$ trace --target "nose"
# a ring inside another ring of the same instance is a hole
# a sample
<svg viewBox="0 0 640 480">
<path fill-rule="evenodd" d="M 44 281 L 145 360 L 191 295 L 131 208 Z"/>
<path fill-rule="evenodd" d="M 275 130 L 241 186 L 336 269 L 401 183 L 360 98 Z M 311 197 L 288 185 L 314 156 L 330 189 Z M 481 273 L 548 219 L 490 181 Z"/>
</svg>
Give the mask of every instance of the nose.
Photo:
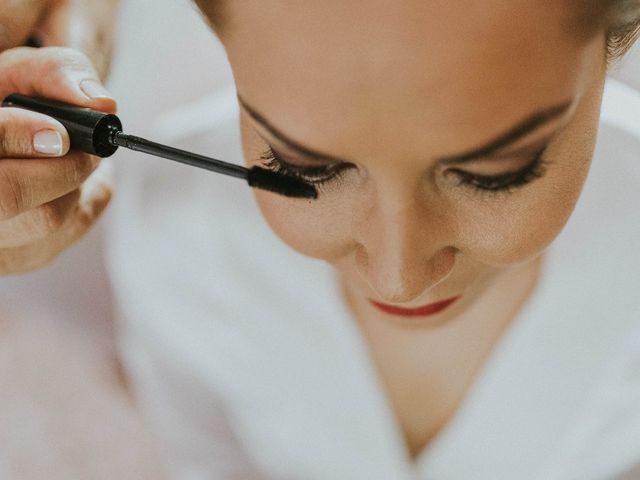
<svg viewBox="0 0 640 480">
<path fill-rule="evenodd" d="M 394 304 L 409 303 L 418 299 L 428 290 L 442 282 L 451 272 L 454 266 L 456 250 L 447 239 L 448 228 L 446 219 L 425 207 L 413 202 L 395 207 L 388 204 L 384 207 L 377 207 L 371 212 L 359 244 L 355 251 L 355 259 L 358 272 L 377 296 L 376 300 Z"/>
</svg>

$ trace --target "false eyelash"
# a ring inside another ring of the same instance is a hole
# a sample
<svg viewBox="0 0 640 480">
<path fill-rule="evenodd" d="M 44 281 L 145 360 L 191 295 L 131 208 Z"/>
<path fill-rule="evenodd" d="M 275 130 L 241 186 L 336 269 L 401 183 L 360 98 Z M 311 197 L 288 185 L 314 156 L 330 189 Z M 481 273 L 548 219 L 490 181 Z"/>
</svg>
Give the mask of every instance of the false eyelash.
<svg viewBox="0 0 640 480">
<path fill-rule="evenodd" d="M 456 169 L 451 169 L 446 173 L 452 173 L 458 177 L 457 185 L 481 194 L 490 194 L 511 193 L 529 183 L 544 176 L 546 172 L 546 168 L 549 163 L 544 157 L 546 150 L 546 145 L 526 167 L 518 171 L 494 176 L 480 176 Z M 300 167 L 290 164 L 282 159 L 269 145 L 267 151 L 263 152 L 260 157 L 264 166 L 273 171 L 298 178 L 320 187 L 324 186 L 330 182 L 341 180 L 346 170 L 354 166 L 348 163 L 313 167 Z"/>
<path fill-rule="evenodd" d="M 275 172 L 295 177 L 317 186 L 322 186 L 332 181 L 336 181 L 340 179 L 348 168 L 353 166 L 350 164 L 334 164 L 325 166 L 307 167 L 299 167 L 291 164 L 285 161 L 269 146 L 267 150 L 261 154 L 260 159 L 265 167 Z"/>
<path fill-rule="evenodd" d="M 545 160 L 544 155 L 546 148 L 538 152 L 532 162 L 519 171 L 493 176 L 481 176 L 455 169 L 449 171 L 459 177 L 457 186 L 471 188 L 480 193 L 486 194 L 511 193 L 529 183 L 544 176 L 549 162 Z"/>
</svg>

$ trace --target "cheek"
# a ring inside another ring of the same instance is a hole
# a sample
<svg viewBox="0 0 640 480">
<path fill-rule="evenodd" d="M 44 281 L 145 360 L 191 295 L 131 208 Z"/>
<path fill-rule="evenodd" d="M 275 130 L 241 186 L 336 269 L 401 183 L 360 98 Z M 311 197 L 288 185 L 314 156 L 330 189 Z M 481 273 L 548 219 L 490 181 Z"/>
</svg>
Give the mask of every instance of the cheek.
<svg viewBox="0 0 640 480">
<path fill-rule="evenodd" d="M 560 233 L 568 221 L 580 196 L 589 171 L 597 137 L 599 114 L 604 75 L 594 75 L 592 84 L 585 95 L 573 119 L 549 148 L 547 155 L 549 159 L 545 175 L 504 199 L 482 205 L 469 203 L 460 214 L 461 221 L 462 243 L 470 254 L 480 262 L 498 267 L 508 266 L 531 260 L 544 251 Z M 464 225 L 471 227 L 464 230 Z"/>
<path fill-rule="evenodd" d="M 262 190 L 254 189 L 256 200 L 263 216 L 274 233 L 286 244 L 303 255 L 328 261 L 334 261 L 349 251 L 350 245 L 352 218 L 350 214 L 353 210 L 343 206 L 351 204 L 350 199 L 339 196 L 341 201 L 328 201 L 322 198 L 315 200 L 293 200 Z M 246 165 L 249 167 L 260 164 L 258 158 L 266 148 L 266 144 L 251 128 L 244 115 L 241 115 L 241 124 L 242 144 Z"/>
<path fill-rule="evenodd" d="M 578 200 L 588 173 L 591 155 L 590 152 L 581 158 L 563 158 L 563 167 L 557 164 L 549 165 L 547 174 L 527 187 L 512 194 L 513 198 L 495 202 L 493 209 L 487 205 L 479 208 L 477 204 L 466 213 L 459 214 L 462 219 L 460 241 L 464 251 L 481 263 L 497 267 L 508 267 L 531 260 L 543 252 L 560 233 L 568 221 Z"/>
<path fill-rule="evenodd" d="M 324 260 L 331 262 L 343 256 L 350 248 L 350 220 L 344 212 L 325 204 L 320 200 L 297 200 L 293 201 L 268 192 L 255 190 L 256 200 L 263 215 L 270 227 L 279 238 L 288 245 L 302 254 L 307 256 Z"/>
<path fill-rule="evenodd" d="M 447 246 L 453 246 L 478 263 L 497 268 L 509 267 L 531 260 L 543 252 L 562 230 L 570 217 L 584 185 L 590 164 L 590 152 L 583 152 L 583 158 L 578 160 L 575 156 L 550 164 L 546 175 L 515 193 L 497 199 L 483 200 L 472 198 L 449 205 L 447 215 L 457 227 L 455 233 L 447 240 Z M 313 200 L 292 200 L 267 192 L 255 190 L 256 199 L 263 216 L 276 235 L 289 246 L 304 255 L 334 263 L 354 249 L 357 226 L 353 223 L 362 207 L 357 200 L 346 195 L 338 195 L 341 201 Z M 415 219 L 429 225 L 430 219 Z"/>
</svg>

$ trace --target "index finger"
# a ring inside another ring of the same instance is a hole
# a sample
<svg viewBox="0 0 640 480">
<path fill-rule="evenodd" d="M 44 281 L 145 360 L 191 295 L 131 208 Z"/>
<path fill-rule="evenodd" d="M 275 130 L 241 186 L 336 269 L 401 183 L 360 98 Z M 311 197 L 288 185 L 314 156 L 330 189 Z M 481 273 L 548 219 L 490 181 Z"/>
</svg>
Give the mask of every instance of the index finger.
<svg viewBox="0 0 640 480">
<path fill-rule="evenodd" d="M 0 100 L 12 93 L 37 96 L 95 109 L 109 113 L 114 113 L 117 107 L 114 99 L 102 85 L 95 69 L 87 57 L 80 52 L 72 49 L 60 47 L 49 47 L 37 49 L 25 47 L 21 47 L 8 50 L 0 54 Z"/>
</svg>

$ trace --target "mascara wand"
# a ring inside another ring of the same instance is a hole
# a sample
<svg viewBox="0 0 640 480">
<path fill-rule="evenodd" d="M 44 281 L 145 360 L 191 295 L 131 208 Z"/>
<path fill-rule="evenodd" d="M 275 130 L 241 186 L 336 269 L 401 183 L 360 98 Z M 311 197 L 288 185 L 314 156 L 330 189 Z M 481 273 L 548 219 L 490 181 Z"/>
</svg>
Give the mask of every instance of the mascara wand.
<svg viewBox="0 0 640 480">
<path fill-rule="evenodd" d="M 72 148 L 105 158 L 114 154 L 120 147 L 148 154 L 245 180 L 252 187 L 266 190 L 290 197 L 315 199 L 318 195 L 315 186 L 297 178 L 256 166 L 248 168 L 150 141 L 143 138 L 125 134 L 120 119 L 115 115 L 44 99 L 17 94 L 13 94 L 6 97 L 2 103 L 2 107 L 12 107 L 25 109 L 41 113 L 54 118 L 64 125 L 69 134 Z"/>
</svg>

